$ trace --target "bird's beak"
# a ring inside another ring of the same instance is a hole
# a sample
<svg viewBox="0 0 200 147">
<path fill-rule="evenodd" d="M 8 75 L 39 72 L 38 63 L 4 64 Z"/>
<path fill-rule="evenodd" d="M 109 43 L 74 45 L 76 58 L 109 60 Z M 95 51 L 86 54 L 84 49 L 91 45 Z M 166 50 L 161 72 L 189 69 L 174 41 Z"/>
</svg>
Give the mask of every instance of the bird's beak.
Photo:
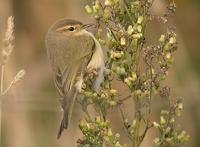
<svg viewBox="0 0 200 147">
<path fill-rule="evenodd" d="M 82 25 L 82 29 L 85 29 L 96 25 L 92 23 L 89 24 L 86 24 Z"/>
</svg>

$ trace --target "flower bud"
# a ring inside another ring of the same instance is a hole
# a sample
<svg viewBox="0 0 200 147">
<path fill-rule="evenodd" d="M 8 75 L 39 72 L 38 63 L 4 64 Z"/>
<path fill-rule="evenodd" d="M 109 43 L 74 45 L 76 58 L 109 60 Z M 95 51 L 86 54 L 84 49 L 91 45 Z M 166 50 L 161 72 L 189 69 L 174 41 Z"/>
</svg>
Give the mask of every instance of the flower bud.
<svg viewBox="0 0 200 147">
<path fill-rule="evenodd" d="M 93 93 L 92 95 L 93 97 L 97 97 L 97 93 Z"/>
<path fill-rule="evenodd" d="M 119 132 L 118 134 L 117 132 L 115 135 L 116 138 L 119 138 L 120 136 Z"/>
<path fill-rule="evenodd" d="M 172 55 L 171 57 L 171 53 L 167 53 L 165 57 L 167 58 L 165 59 L 171 59 Z"/>
<path fill-rule="evenodd" d="M 106 19 L 110 17 L 110 13 L 109 9 L 105 9 L 103 15 L 105 19 L 106 17 Z"/>
<path fill-rule="evenodd" d="M 107 133 L 108 137 L 111 137 L 113 134 L 111 130 L 112 129 L 108 129 L 108 135 Z"/>
<path fill-rule="evenodd" d="M 159 128 L 160 126 L 157 122 L 153 122 L 154 127 Z"/>
<path fill-rule="evenodd" d="M 164 43 L 165 39 L 165 35 L 161 35 L 159 39 L 160 44 L 161 43 Z"/>
<path fill-rule="evenodd" d="M 124 52 L 122 51 L 112 51 L 110 52 L 111 56 L 111 59 L 119 59 L 123 57 L 124 56 Z"/>
<path fill-rule="evenodd" d="M 102 93 L 101 96 L 101 98 L 106 98 L 104 99 L 108 98 L 108 94 L 106 93 Z"/>
<path fill-rule="evenodd" d="M 181 113 L 183 109 L 183 104 L 181 103 L 179 103 L 177 108 L 176 109 L 176 114 L 177 116 L 181 116 Z"/>
<path fill-rule="evenodd" d="M 139 39 L 142 38 L 143 34 L 141 33 L 136 33 L 138 34 L 133 34 L 133 38 L 135 39 Z"/>
<path fill-rule="evenodd" d="M 85 8 L 87 13 L 90 14 L 93 12 L 90 6 L 88 5 L 86 5 Z"/>
<path fill-rule="evenodd" d="M 124 67 L 117 67 L 116 69 L 116 73 L 119 75 L 126 75 L 126 72 Z"/>
<path fill-rule="evenodd" d="M 157 146 L 160 145 L 160 139 L 158 137 L 154 139 L 154 142 Z"/>
<path fill-rule="evenodd" d="M 138 0 L 136 1 L 134 1 L 132 5 L 132 7 L 136 7 L 140 5 L 140 1 Z"/>
<path fill-rule="evenodd" d="M 126 40 L 123 36 L 120 40 L 120 44 L 123 46 L 127 45 L 126 44 Z"/>
<path fill-rule="evenodd" d="M 137 97 L 141 96 L 142 92 L 139 88 L 138 90 L 135 91 L 135 96 Z"/>
<path fill-rule="evenodd" d="M 105 6 L 111 6 L 111 1 L 109 0 L 105 0 Z"/>
<path fill-rule="evenodd" d="M 178 109 L 183 110 L 183 103 L 179 103 L 178 105 Z"/>
<path fill-rule="evenodd" d="M 98 13 L 100 9 L 100 4 L 98 0 L 96 0 L 94 6 L 93 4 L 93 9 L 94 13 Z"/>
<path fill-rule="evenodd" d="M 121 147 L 120 143 L 117 141 L 114 146 L 115 147 Z"/>
<path fill-rule="evenodd" d="M 134 48 L 136 48 L 137 47 L 138 39 L 133 39 L 131 43 L 131 47 Z"/>
<path fill-rule="evenodd" d="M 80 120 L 79 123 L 79 127 L 82 128 L 85 126 L 85 122 L 82 120 Z"/>
<path fill-rule="evenodd" d="M 169 43 L 172 44 L 176 43 L 176 38 L 175 37 L 171 37 L 169 40 Z"/>
<path fill-rule="evenodd" d="M 132 77 L 133 81 L 136 81 L 137 77 L 136 73 L 134 72 L 132 72 Z"/>
<path fill-rule="evenodd" d="M 127 32 L 130 36 L 134 31 L 134 30 L 132 26 L 130 24 L 127 30 Z"/>
<path fill-rule="evenodd" d="M 161 113 L 161 115 L 168 115 L 169 113 L 170 112 L 166 110 L 162 110 Z"/>
<path fill-rule="evenodd" d="M 131 77 L 129 77 L 125 79 L 124 82 L 129 86 L 131 86 L 134 81 L 135 80 Z"/>
<path fill-rule="evenodd" d="M 160 124 L 165 124 L 166 122 L 165 118 L 162 116 L 160 118 Z"/>
<path fill-rule="evenodd" d="M 165 139 L 169 144 L 172 140 L 172 138 L 169 138 L 169 137 Z"/>
<path fill-rule="evenodd" d="M 116 95 L 117 94 L 117 90 L 113 89 L 111 89 L 110 92 L 112 95 Z"/>
<path fill-rule="evenodd" d="M 115 101 L 111 101 L 109 102 L 110 106 L 114 107 L 112 106 L 116 106 L 117 103 Z"/>
<path fill-rule="evenodd" d="M 100 123 L 101 121 L 100 117 L 98 115 L 96 118 L 96 123 Z"/>
<path fill-rule="evenodd" d="M 178 139 L 181 140 L 188 134 L 184 131 L 183 131 L 178 135 Z"/>
<path fill-rule="evenodd" d="M 142 31 L 142 26 L 140 25 L 137 26 L 137 30 L 140 34 Z"/>
<path fill-rule="evenodd" d="M 169 127 L 168 126 L 165 130 L 165 132 L 166 134 L 170 132 L 171 128 Z"/>
<path fill-rule="evenodd" d="M 170 46 L 169 42 L 168 44 L 167 42 L 164 47 L 164 50 L 167 51 L 169 50 Z"/>
<path fill-rule="evenodd" d="M 144 17 L 143 16 L 139 16 L 137 22 L 137 24 L 142 24 L 143 20 L 144 22 Z"/>
</svg>

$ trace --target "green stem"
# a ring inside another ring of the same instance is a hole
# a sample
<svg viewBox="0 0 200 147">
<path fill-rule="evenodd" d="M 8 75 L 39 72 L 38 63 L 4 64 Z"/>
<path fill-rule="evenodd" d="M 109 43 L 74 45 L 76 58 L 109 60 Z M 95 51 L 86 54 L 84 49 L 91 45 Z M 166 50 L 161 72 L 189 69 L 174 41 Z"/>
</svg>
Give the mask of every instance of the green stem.
<svg viewBox="0 0 200 147">
<path fill-rule="evenodd" d="M 136 112 L 136 117 L 135 115 L 136 122 L 134 132 L 134 139 L 133 137 L 134 141 L 134 147 L 139 147 L 141 142 L 140 141 L 140 131 L 141 119 L 140 112 L 141 111 L 137 110 L 139 112 Z"/>
<path fill-rule="evenodd" d="M 86 114 L 88 120 L 89 118 L 90 122 L 92 119 L 88 111 L 89 110 L 85 110 L 85 114 Z"/>
<path fill-rule="evenodd" d="M 133 20 L 131 15 L 128 9 L 128 5 L 129 5 L 126 0 L 122 0 L 124 1 L 126 11 L 130 20 L 132 25 L 134 25 L 134 20 Z"/>
</svg>

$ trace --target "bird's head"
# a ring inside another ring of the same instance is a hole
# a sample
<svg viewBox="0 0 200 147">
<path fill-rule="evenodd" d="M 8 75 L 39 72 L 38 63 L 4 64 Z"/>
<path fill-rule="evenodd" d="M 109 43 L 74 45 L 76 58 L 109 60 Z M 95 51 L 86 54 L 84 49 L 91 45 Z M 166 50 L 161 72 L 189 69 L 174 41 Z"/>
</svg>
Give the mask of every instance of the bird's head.
<svg viewBox="0 0 200 147">
<path fill-rule="evenodd" d="M 64 19 L 57 21 L 52 27 L 51 29 L 53 32 L 61 34 L 67 36 L 78 35 L 84 30 L 89 27 L 93 25 L 94 24 L 84 24 L 81 22 L 76 20 L 68 19 Z"/>
</svg>

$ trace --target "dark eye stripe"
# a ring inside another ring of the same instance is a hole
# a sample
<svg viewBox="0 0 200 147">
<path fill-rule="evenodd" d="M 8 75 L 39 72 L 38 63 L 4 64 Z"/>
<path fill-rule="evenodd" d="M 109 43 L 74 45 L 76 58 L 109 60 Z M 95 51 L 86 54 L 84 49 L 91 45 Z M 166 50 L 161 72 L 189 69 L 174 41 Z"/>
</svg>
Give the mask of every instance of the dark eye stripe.
<svg viewBox="0 0 200 147">
<path fill-rule="evenodd" d="M 66 27 L 60 28 L 55 31 L 59 32 L 74 32 L 76 29 L 76 27 L 72 26 L 68 27 Z"/>
</svg>

